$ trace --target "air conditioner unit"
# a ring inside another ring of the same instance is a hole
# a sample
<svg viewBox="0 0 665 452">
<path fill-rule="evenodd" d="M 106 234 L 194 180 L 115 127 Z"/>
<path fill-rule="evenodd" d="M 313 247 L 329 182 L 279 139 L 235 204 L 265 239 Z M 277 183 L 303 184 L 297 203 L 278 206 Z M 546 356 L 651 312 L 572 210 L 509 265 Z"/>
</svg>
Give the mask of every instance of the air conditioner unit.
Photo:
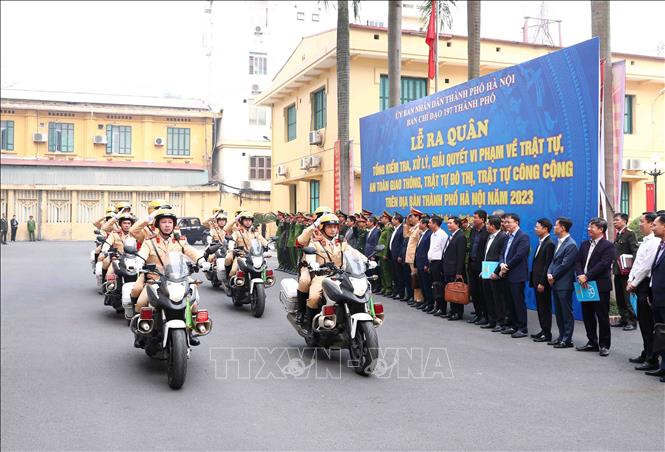
<svg viewBox="0 0 665 452">
<path fill-rule="evenodd" d="M 309 169 L 309 161 L 310 163 L 309 157 L 305 157 L 300 159 L 300 168 L 301 170 L 305 170 Z"/>
<path fill-rule="evenodd" d="M 157 146 L 163 146 L 165 143 L 165 141 L 163 137 L 156 137 L 154 141 L 154 145 Z"/>
<path fill-rule="evenodd" d="M 319 130 L 309 131 L 309 144 L 312 145 L 321 145 L 323 141 L 323 137 L 321 132 Z"/>
<path fill-rule="evenodd" d="M 623 170 L 630 170 L 631 168 L 631 160 L 629 159 L 624 159 L 623 162 Z"/>
<path fill-rule="evenodd" d="M 93 144 L 107 144 L 107 137 L 104 135 L 98 135 L 93 137 Z"/>
<path fill-rule="evenodd" d="M 277 176 L 286 177 L 288 176 L 288 167 L 285 165 L 280 165 L 278 166 L 277 167 Z"/>
<path fill-rule="evenodd" d="M 633 170 L 641 170 L 644 168 L 643 163 L 644 162 L 640 159 L 630 159 L 630 169 Z"/>
<path fill-rule="evenodd" d="M 309 159 L 309 168 L 311 169 L 320 167 L 321 163 L 321 158 L 318 156 L 310 156 Z"/>
<path fill-rule="evenodd" d="M 32 138 L 34 143 L 35 142 L 46 142 L 47 140 L 47 139 L 44 133 L 33 133 Z"/>
</svg>

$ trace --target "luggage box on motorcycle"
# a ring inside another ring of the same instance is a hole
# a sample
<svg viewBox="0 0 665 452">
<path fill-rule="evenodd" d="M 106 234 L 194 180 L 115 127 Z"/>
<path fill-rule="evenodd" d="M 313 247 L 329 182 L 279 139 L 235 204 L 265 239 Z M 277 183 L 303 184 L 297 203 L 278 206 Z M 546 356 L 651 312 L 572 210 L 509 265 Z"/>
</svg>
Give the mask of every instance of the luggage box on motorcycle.
<svg viewBox="0 0 665 452">
<path fill-rule="evenodd" d="M 289 278 L 281 280 L 280 300 L 285 310 L 289 313 L 295 313 L 297 310 L 297 290 L 298 284 L 296 280 Z"/>
</svg>

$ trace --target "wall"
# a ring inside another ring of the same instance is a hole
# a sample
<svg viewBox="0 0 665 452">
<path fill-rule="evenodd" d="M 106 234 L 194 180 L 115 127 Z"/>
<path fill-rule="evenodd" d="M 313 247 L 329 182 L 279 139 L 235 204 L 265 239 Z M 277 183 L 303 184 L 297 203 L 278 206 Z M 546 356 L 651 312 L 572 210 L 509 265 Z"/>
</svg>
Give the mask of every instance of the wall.
<svg viewBox="0 0 665 452">
<path fill-rule="evenodd" d="M 232 213 L 240 209 L 264 213 L 270 211 L 269 196 L 255 196 L 241 199 L 237 196 L 226 193 L 221 194 L 217 188 L 205 187 L 139 187 L 117 186 L 113 187 L 85 186 L 75 188 L 34 186 L 32 187 L 4 186 L 0 193 L 0 209 L 10 219 L 15 213 L 20 224 L 16 240 L 27 240 L 28 236 L 26 223 L 32 214 L 38 224 L 37 231 L 40 240 L 94 240 L 92 222 L 104 215 L 104 208 L 120 201 L 128 201 L 132 203 L 134 214 L 143 219 L 147 214 L 147 204 L 155 198 L 163 198 L 170 202 L 178 216 L 195 216 L 203 220 L 211 217 L 213 208 L 221 205 L 223 209 Z"/>
</svg>

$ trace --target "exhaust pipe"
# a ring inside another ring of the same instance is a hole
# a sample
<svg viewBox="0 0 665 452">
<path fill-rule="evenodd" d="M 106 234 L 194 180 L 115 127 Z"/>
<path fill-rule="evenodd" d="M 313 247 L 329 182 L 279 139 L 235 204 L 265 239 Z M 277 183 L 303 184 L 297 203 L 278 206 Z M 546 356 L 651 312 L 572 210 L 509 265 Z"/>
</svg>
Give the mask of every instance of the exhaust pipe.
<svg viewBox="0 0 665 452">
<path fill-rule="evenodd" d="M 139 319 L 137 328 L 137 332 L 140 334 L 148 334 L 152 331 L 153 327 L 153 320 L 143 320 Z"/>
<path fill-rule="evenodd" d="M 208 321 L 195 323 L 195 327 L 194 330 L 196 335 L 199 336 L 203 336 L 209 334 L 212 329 L 212 322 L 213 321 L 209 320 Z"/>
</svg>

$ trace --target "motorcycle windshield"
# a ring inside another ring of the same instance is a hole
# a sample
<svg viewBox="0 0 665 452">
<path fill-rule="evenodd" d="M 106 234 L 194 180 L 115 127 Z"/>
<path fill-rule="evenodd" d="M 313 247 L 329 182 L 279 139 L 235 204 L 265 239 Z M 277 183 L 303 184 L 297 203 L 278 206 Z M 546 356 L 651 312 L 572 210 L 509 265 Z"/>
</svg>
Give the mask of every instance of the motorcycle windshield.
<svg viewBox="0 0 665 452">
<path fill-rule="evenodd" d="M 187 264 L 187 257 L 183 254 L 179 252 L 170 252 L 168 255 L 168 259 L 166 263 L 165 273 L 168 280 L 175 281 L 180 281 L 186 279 L 189 275 L 189 270 Z"/>
<path fill-rule="evenodd" d="M 262 254 L 262 246 L 259 241 L 258 239 L 252 239 L 250 245 L 250 251 L 251 255 L 257 256 L 261 256 Z"/>
<path fill-rule="evenodd" d="M 350 251 L 346 251 L 343 255 L 345 265 L 344 270 L 348 273 L 354 276 L 364 276 L 366 270 L 366 266 L 364 262 L 354 253 Z"/>
</svg>

